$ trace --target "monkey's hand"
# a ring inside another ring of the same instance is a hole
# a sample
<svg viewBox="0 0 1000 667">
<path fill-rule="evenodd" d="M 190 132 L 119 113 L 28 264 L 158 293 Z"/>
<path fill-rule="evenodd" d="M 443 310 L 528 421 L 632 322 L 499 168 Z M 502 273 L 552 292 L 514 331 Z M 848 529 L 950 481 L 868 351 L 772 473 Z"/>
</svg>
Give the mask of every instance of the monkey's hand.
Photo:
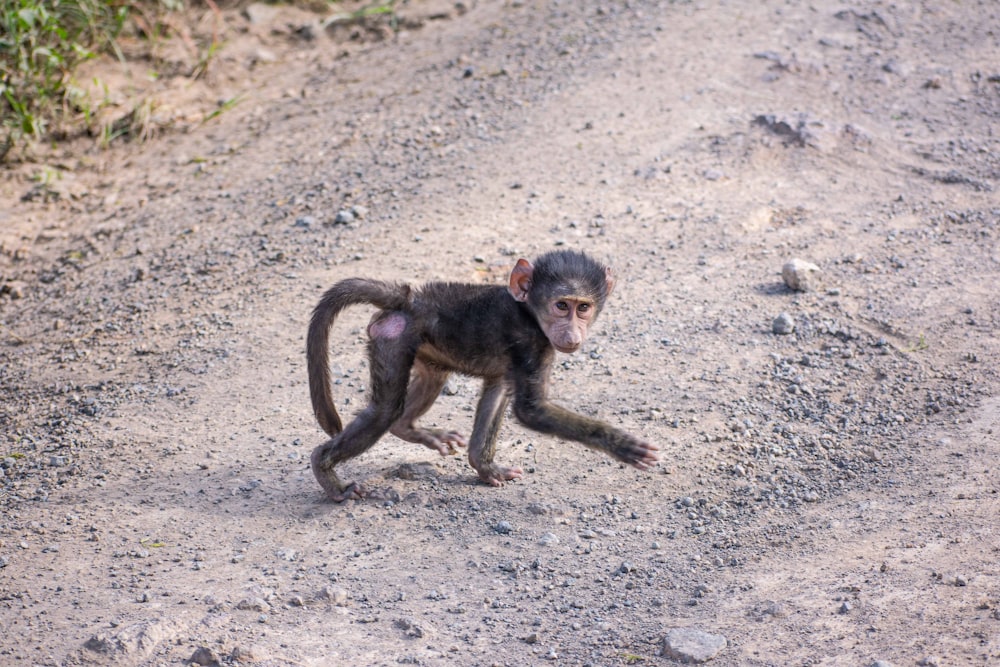
<svg viewBox="0 0 1000 667">
<path fill-rule="evenodd" d="M 491 463 L 476 467 L 480 480 L 487 484 L 496 487 L 502 486 L 506 482 L 523 477 L 523 470 L 518 467 L 512 467 Z"/>
<path fill-rule="evenodd" d="M 420 433 L 425 437 L 422 443 L 429 448 L 437 450 L 442 456 L 453 455 L 457 453 L 457 448 L 465 448 L 468 444 L 466 438 L 457 432 L 434 429 L 421 429 Z"/>
<path fill-rule="evenodd" d="M 389 430 L 392 434 L 406 441 L 421 444 L 431 449 L 438 451 L 442 456 L 453 455 L 457 453 L 457 448 L 467 447 L 467 439 L 457 432 L 434 429 L 418 428 L 396 424 Z"/>
<path fill-rule="evenodd" d="M 607 450 L 610 455 L 620 461 L 643 471 L 651 469 L 659 460 L 659 448 L 655 445 L 645 442 L 625 433 L 621 433 Z"/>
</svg>

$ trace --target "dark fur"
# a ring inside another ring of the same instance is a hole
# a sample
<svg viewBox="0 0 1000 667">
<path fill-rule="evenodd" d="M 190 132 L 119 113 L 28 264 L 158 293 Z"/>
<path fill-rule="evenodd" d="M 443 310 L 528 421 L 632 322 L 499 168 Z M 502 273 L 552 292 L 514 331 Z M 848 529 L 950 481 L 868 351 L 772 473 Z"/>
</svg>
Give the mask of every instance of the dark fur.
<svg viewBox="0 0 1000 667">
<path fill-rule="evenodd" d="M 444 454 L 466 444 L 459 434 L 416 427 L 415 420 L 430 407 L 451 371 L 485 379 L 469 447 L 469 459 L 484 481 L 496 485 L 520 476 L 521 470 L 494 464 L 495 441 L 508 401 L 513 393 L 515 416 L 529 428 L 571 439 L 602 450 L 627 463 L 645 470 L 655 461 L 655 448 L 601 422 L 575 414 L 546 401 L 547 382 L 555 351 L 539 314 L 554 301 L 571 295 L 591 299 L 594 310 L 582 333 L 602 308 L 611 286 L 607 269 L 579 252 L 559 251 L 539 257 L 530 274 L 530 289 L 526 301 L 517 301 L 506 287 L 431 282 L 416 290 L 405 285 L 355 278 L 339 282 L 325 293 L 313 313 L 306 342 L 311 399 L 318 422 L 332 438 L 313 452 L 313 472 L 330 497 L 336 500 L 362 496 L 361 488 L 341 483 L 333 466 L 366 450 L 389 429 L 401 438 L 428 446 Z M 341 309 L 363 302 L 380 308 L 369 325 L 372 397 L 368 405 L 345 430 L 333 404 L 328 365 L 329 331 Z"/>
</svg>

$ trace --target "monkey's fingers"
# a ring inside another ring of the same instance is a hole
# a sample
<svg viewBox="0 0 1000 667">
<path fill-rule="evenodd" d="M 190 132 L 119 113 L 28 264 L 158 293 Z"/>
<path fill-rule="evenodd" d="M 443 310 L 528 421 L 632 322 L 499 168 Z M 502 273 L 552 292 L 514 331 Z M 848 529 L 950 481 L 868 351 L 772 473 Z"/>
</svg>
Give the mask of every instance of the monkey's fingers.
<svg viewBox="0 0 1000 667">
<path fill-rule="evenodd" d="M 441 438 L 444 443 L 448 445 L 448 454 L 455 454 L 457 453 L 455 448 L 466 448 L 468 445 L 467 439 L 459 433 L 452 431 L 447 431 Z"/>
<path fill-rule="evenodd" d="M 458 433 L 453 431 L 434 431 L 429 433 L 430 436 L 427 442 L 427 446 L 438 451 L 442 456 L 453 455 L 457 453 L 457 448 L 463 448 L 467 447 L 467 441 L 465 437 Z"/>
<path fill-rule="evenodd" d="M 640 470 L 646 471 L 652 468 L 659 460 L 659 448 L 655 445 L 641 441 L 634 441 L 629 443 L 618 452 L 620 460 Z"/>
</svg>

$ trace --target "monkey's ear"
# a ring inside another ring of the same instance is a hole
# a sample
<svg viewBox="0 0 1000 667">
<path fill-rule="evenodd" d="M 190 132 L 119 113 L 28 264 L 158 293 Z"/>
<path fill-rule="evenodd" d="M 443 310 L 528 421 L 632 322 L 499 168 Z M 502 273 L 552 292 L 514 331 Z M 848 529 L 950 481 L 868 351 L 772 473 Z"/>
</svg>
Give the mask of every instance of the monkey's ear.
<svg viewBox="0 0 1000 667">
<path fill-rule="evenodd" d="M 616 283 L 616 278 L 613 270 L 609 267 L 605 267 L 607 294 L 610 295 Z"/>
<path fill-rule="evenodd" d="M 508 290 L 515 300 L 526 303 L 531 286 L 531 281 L 533 273 L 533 266 L 526 259 L 520 258 L 512 270 L 509 280 Z"/>
</svg>

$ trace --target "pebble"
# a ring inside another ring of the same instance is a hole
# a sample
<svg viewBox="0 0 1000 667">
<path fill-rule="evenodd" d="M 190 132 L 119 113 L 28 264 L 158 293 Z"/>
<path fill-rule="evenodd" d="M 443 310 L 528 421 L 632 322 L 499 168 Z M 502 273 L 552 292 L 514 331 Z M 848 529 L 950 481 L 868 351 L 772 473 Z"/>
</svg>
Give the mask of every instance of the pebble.
<svg viewBox="0 0 1000 667">
<path fill-rule="evenodd" d="M 544 546 L 551 546 L 555 545 L 559 543 L 559 539 L 554 533 L 547 532 L 542 535 L 539 539 L 539 543 Z"/>
<path fill-rule="evenodd" d="M 199 665 L 206 667 L 213 667 L 221 665 L 221 659 L 212 649 L 205 647 L 198 647 L 188 660 L 189 663 Z"/>
<path fill-rule="evenodd" d="M 796 325 L 794 319 L 789 314 L 782 312 L 772 321 L 772 332 L 778 335 L 787 335 L 793 333 Z"/>
<path fill-rule="evenodd" d="M 236 608 L 240 610 L 263 612 L 270 610 L 270 605 L 263 599 L 259 597 L 250 597 L 244 599 L 237 603 Z"/>
<path fill-rule="evenodd" d="M 509 534 L 514 531 L 512 524 L 507 521 L 500 521 L 495 525 L 494 529 L 497 533 L 502 534 Z"/>
<path fill-rule="evenodd" d="M 782 277 L 786 286 L 795 291 L 810 291 L 815 289 L 816 275 L 821 270 L 818 266 L 810 262 L 795 258 L 784 264 L 782 271 Z"/>
<path fill-rule="evenodd" d="M 348 594 L 346 590 L 338 587 L 327 585 L 317 591 L 315 595 L 315 599 L 322 602 L 330 602 L 337 606 L 344 606 L 348 599 Z"/>
<path fill-rule="evenodd" d="M 309 215 L 297 217 L 294 223 L 295 227 L 304 228 L 310 228 L 315 225 L 316 220 L 313 216 Z"/>
<path fill-rule="evenodd" d="M 338 211 L 334 219 L 334 224 L 349 224 L 355 221 L 355 214 L 351 210 L 343 209 Z"/>
<path fill-rule="evenodd" d="M 0 294 L 7 294 L 11 299 L 15 300 L 24 298 L 26 291 L 26 284 L 21 281 L 9 281 L 0 286 Z"/>
<path fill-rule="evenodd" d="M 261 647 L 254 645 L 249 646 L 238 646 L 233 649 L 230 655 L 232 661 L 238 663 L 256 663 L 264 661 L 268 659 L 267 653 Z"/>
<path fill-rule="evenodd" d="M 424 622 L 418 622 L 412 618 L 406 617 L 395 620 L 394 625 L 404 631 L 407 637 L 416 638 L 424 638 L 433 634 L 433 629 Z"/>
<path fill-rule="evenodd" d="M 663 641 L 663 650 L 665 656 L 684 663 L 704 663 L 716 657 L 727 646 L 727 640 L 724 636 L 705 632 L 694 628 L 675 628 L 668 631 Z"/>
</svg>

